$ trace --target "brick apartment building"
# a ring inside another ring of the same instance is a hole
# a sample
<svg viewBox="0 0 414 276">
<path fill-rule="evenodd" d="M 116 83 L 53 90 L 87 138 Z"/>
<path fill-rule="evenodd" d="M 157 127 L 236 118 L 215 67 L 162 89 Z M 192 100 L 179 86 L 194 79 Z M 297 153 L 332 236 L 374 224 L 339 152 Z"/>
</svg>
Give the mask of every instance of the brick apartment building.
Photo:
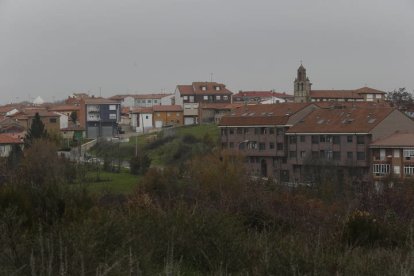
<svg viewBox="0 0 414 276">
<path fill-rule="evenodd" d="M 386 137 L 397 131 L 403 131 L 414 130 L 414 121 L 396 109 L 374 105 L 370 106 L 366 104 L 347 106 L 334 106 L 327 108 L 322 108 L 310 103 L 287 103 L 283 104 L 249 106 L 222 118 L 220 122 L 222 148 L 237 152 L 245 156 L 251 174 L 264 177 L 271 177 L 281 182 L 306 182 L 311 181 L 304 168 L 322 163 L 316 161 L 322 160 L 326 163 L 334 164 L 339 171 L 345 176 L 358 175 L 362 181 L 369 181 L 370 175 L 371 161 L 369 147 L 373 141 Z"/>
</svg>

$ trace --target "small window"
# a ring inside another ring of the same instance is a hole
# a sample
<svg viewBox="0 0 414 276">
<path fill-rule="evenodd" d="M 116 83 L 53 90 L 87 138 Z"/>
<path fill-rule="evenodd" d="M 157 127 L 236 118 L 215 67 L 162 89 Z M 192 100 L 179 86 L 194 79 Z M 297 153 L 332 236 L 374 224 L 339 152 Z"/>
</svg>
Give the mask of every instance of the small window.
<svg viewBox="0 0 414 276">
<path fill-rule="evenodd" d="M 154 103 L 158 103 L 158 101 L 156 100 L 154 100 Z"/>
<path fill-rule="evenodd" d="M 230 128 L 229 130 L 229 134 L 234 134 L 234 128 Z"/>
<path fill-rule="evenodd" d="M 221 100 L 221 96 L 220 95 L 216 95 L 216 100 Z"/>
<path fill-rule="evenodd" d="M 283 143 L 277 143 L 277 150 L 283 150 Z"/>
<path fill-rule="evenodd" d="M 341 152 L 338 151 L 334 151 L 333 154 L 333 160 L 339 161 L 341 158 Z"/>
<path fill-rule="evenodd" d="M 353 160 L 353 152 L 347 152 L 347 159 L 349 160 Z"/>
<path fill-rule="evenodd" d="M 237 128 L 237 134 L 243 134 L 243 128 Z"/>
<path fill-rule="evenodd" d="M 207 87 L 205 86 L 201 86 L 201 90 L 204 91 L 208 90 L 207 89 Z"/>
<path fill-rule="evenodd" d="M 274 134 L 275 133 L 274 128 L 269 128 L 269 134 Z"/>
<path fill-rule="evenodd" d="M 117 114 L 109 114 L 109 119 L 113 120 L 117 119 Z"/>
<path fill-rule="evenodd" d="M 116 110 L 116 105 L 109 105 L 109 110 Z"/>
<path fill-rule="evenodd" d="M 149 116 L 147 115 L 146 114 L 145 119 L 149 119 Z"/>
<path fill-rule="evenodd" d="M 289 136 L 289 143 L 292 144 L 296 144 L 297 140 L 296 138 L 298 137 L 294 136 Z"/>
<path fill-rule="evenodd" d="M 216 91 L 220 91 L 221 90 L 220 86 L 216 86 L 215 89 Z"/>
<path fill-rule="evenodd" d="M 289 151 L 289 158 L 294 159 L 292 158 L 296 158 L 296 151 Z"/>
<path fill-rule="evenodd" d="M 275 146 L 274 142 L 270 142 L 269 145 L 269 149 L 274 149 L 275 147 Z"/>
<path fill-rule="evenodd" d="M 51 123 L 56 123 L 57 121 L 57 119 L 55 118 L 50 118 L 49 121 Z"/>
<path fill-rule="evenodd" d="M 336 136 L 332 136 L 332 140 L 333 144 L 340 144 L 340 136 L 338 135 L 334 135 Z"/>
<path fill-rule="evenodd" d="M 259 150 L 265 150 L 266 148 L 266 144 L 264 143 L 259 143 Z"/>
<path fill-rule="evenodd" d="M 364 144 L 365 142 L 365 137 L 360 135 L 361 136 L 357 136 L 357 144 Z"/>
<path fill-rule="evenodd" d="M 208 96 L 206 94 L 204 97 L 203 95 L 203 100 L 208 100 Z"/>
<path fill-rule="evenodd" d="M 365 160 L 365 152 L 357 152 L 357 160 L 361 161 Z"/>
<path fill-rule="evenodd" d="M 347 137 L 347 141 L 348 143 L 352 143 L 353 141 L 353 136 L 352 135 L 348 135 Z"/>
<path fill-rule="evenodd" d="M 319 136 L 314 135 L 310 137 L 313 137 L 311 138 L 312 142 L 312 144 L 319 144 Z"/>
<path fill-rule="evenodd" d="M 193 103 L 194 101 L 194 96 L 189 96 L 189 102 Z"/>
<path fill-rule="evenodd" d="M 302 159 L 306 157 L 306 151 L 301 151 L 300 154 L 300 156 Z"/>
<path fill-rule="evenodd" d="M 188 100 L 188 96 L 184 96 L 183 98 L 186 102 Z"/>
<path fill-rule="evenodd" d="M 224 95 L 223 98 L 223 100 L 228 100 L 228 96 L 226 95 Z"/>
<path fill-rule="evenodd" d="M 300 142 L 303 142 L 301 143 L 306 142 L 306 136 L 302 135 L 300 137 Z"/>
</svg>

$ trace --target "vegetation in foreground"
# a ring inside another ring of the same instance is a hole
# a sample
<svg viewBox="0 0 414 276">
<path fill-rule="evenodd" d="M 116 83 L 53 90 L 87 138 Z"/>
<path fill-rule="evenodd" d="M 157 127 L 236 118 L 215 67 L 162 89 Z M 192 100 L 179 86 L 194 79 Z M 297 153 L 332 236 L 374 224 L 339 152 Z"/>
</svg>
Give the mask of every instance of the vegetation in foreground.
<svg viewBox="0 0 414 276">
<path fill-rule="evenodd" d="M 333 182 L 318 183 L 317 187 L 302 187 L 293 189 L 277 186 L 271 181 L 253 181 L 244 174 L 244 162 L 215 150 L 166 166 L 162 169 L 150 168 L 143 177 L 130 175 L 138 180 L 132 193 L 121 194 L 117 191 L 102 193 L 92 192 L 79 183 L 86 180 L 107 179 L 118 174 L 94 171 L 85 166 L 70 163 L 58 157 L 53 142 L 39 139 L 30 143 L 30 148 L 0 163 L 0 271 L 2 275 L 140 275 L 175 274 L 192 275 L 196 274 L 305 275 L 409 275 L 414 273 L 413 251 L 414 185 L 407 182 L 377 193 L 368 186 L 355 186 L 348 184 L 337 188 Z"/>
</svg>

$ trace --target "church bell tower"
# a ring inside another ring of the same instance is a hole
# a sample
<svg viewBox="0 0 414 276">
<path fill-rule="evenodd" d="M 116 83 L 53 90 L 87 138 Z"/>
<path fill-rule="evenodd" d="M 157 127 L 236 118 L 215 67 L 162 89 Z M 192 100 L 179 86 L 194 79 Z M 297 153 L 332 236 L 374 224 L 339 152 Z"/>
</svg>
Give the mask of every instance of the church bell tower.
<svg viewBox="0 0 414 276">
<path fill-rule="evenodd" d="M 310 102 L 310 96 L 311 84 L 309 80 L 306 75 L 306 70 L 303 66 L 302 64 L 301 64 L 297 71 L 297 77 L 294 82 L 294 102 Z"/>
</svg>

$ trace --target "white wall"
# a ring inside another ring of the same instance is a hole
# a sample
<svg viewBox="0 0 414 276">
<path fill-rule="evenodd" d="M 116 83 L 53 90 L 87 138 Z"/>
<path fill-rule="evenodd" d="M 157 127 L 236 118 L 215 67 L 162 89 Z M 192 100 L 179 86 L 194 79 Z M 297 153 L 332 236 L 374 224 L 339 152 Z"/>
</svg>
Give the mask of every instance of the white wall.
<svg viewBox="0 0 414 276">
<path fill-rule="evenodd" d="M 121 106 L 126 107 L 131 107 L 135 106 L 135 99 L 132 97 L 128 96 L 126 97 L 125 97 L 121 103 Z"/>
<path fill-rule="evenodd" d="M 131 125 L 132 129 L 139 133 L 142 133 L 144 130 L 147 131 L 153 128 L 153 126 L 152 113 L 145 113 L 141 114 L 132 114 L 131 119 Z M 139 120 L 139 126 L 137 126 L 137 120 Z"/>
<path fill-rule="evenodd" d="M 61 129 L 68 128 L 69 122 L 69 116 L 66 115 L 66 114 L 58 112 L 54 112 L 59 115 L 60 130 Z"/>
<path fill-rule="evenodd" d="M 161 99 L 161 105 L 172 105 L 174 100 L 175 100 L 175 95 L 173 94 L 166 96 L 162 98 Z"/>
<path fill-rule="evenodd" d="M 175 105 L 179 105 L 183 107 L 183 98 L 181 96 L 179 90 L 178 92 L 178 88 L 177 87 L 174 94 L 175 100 Z"/>
</svg>

